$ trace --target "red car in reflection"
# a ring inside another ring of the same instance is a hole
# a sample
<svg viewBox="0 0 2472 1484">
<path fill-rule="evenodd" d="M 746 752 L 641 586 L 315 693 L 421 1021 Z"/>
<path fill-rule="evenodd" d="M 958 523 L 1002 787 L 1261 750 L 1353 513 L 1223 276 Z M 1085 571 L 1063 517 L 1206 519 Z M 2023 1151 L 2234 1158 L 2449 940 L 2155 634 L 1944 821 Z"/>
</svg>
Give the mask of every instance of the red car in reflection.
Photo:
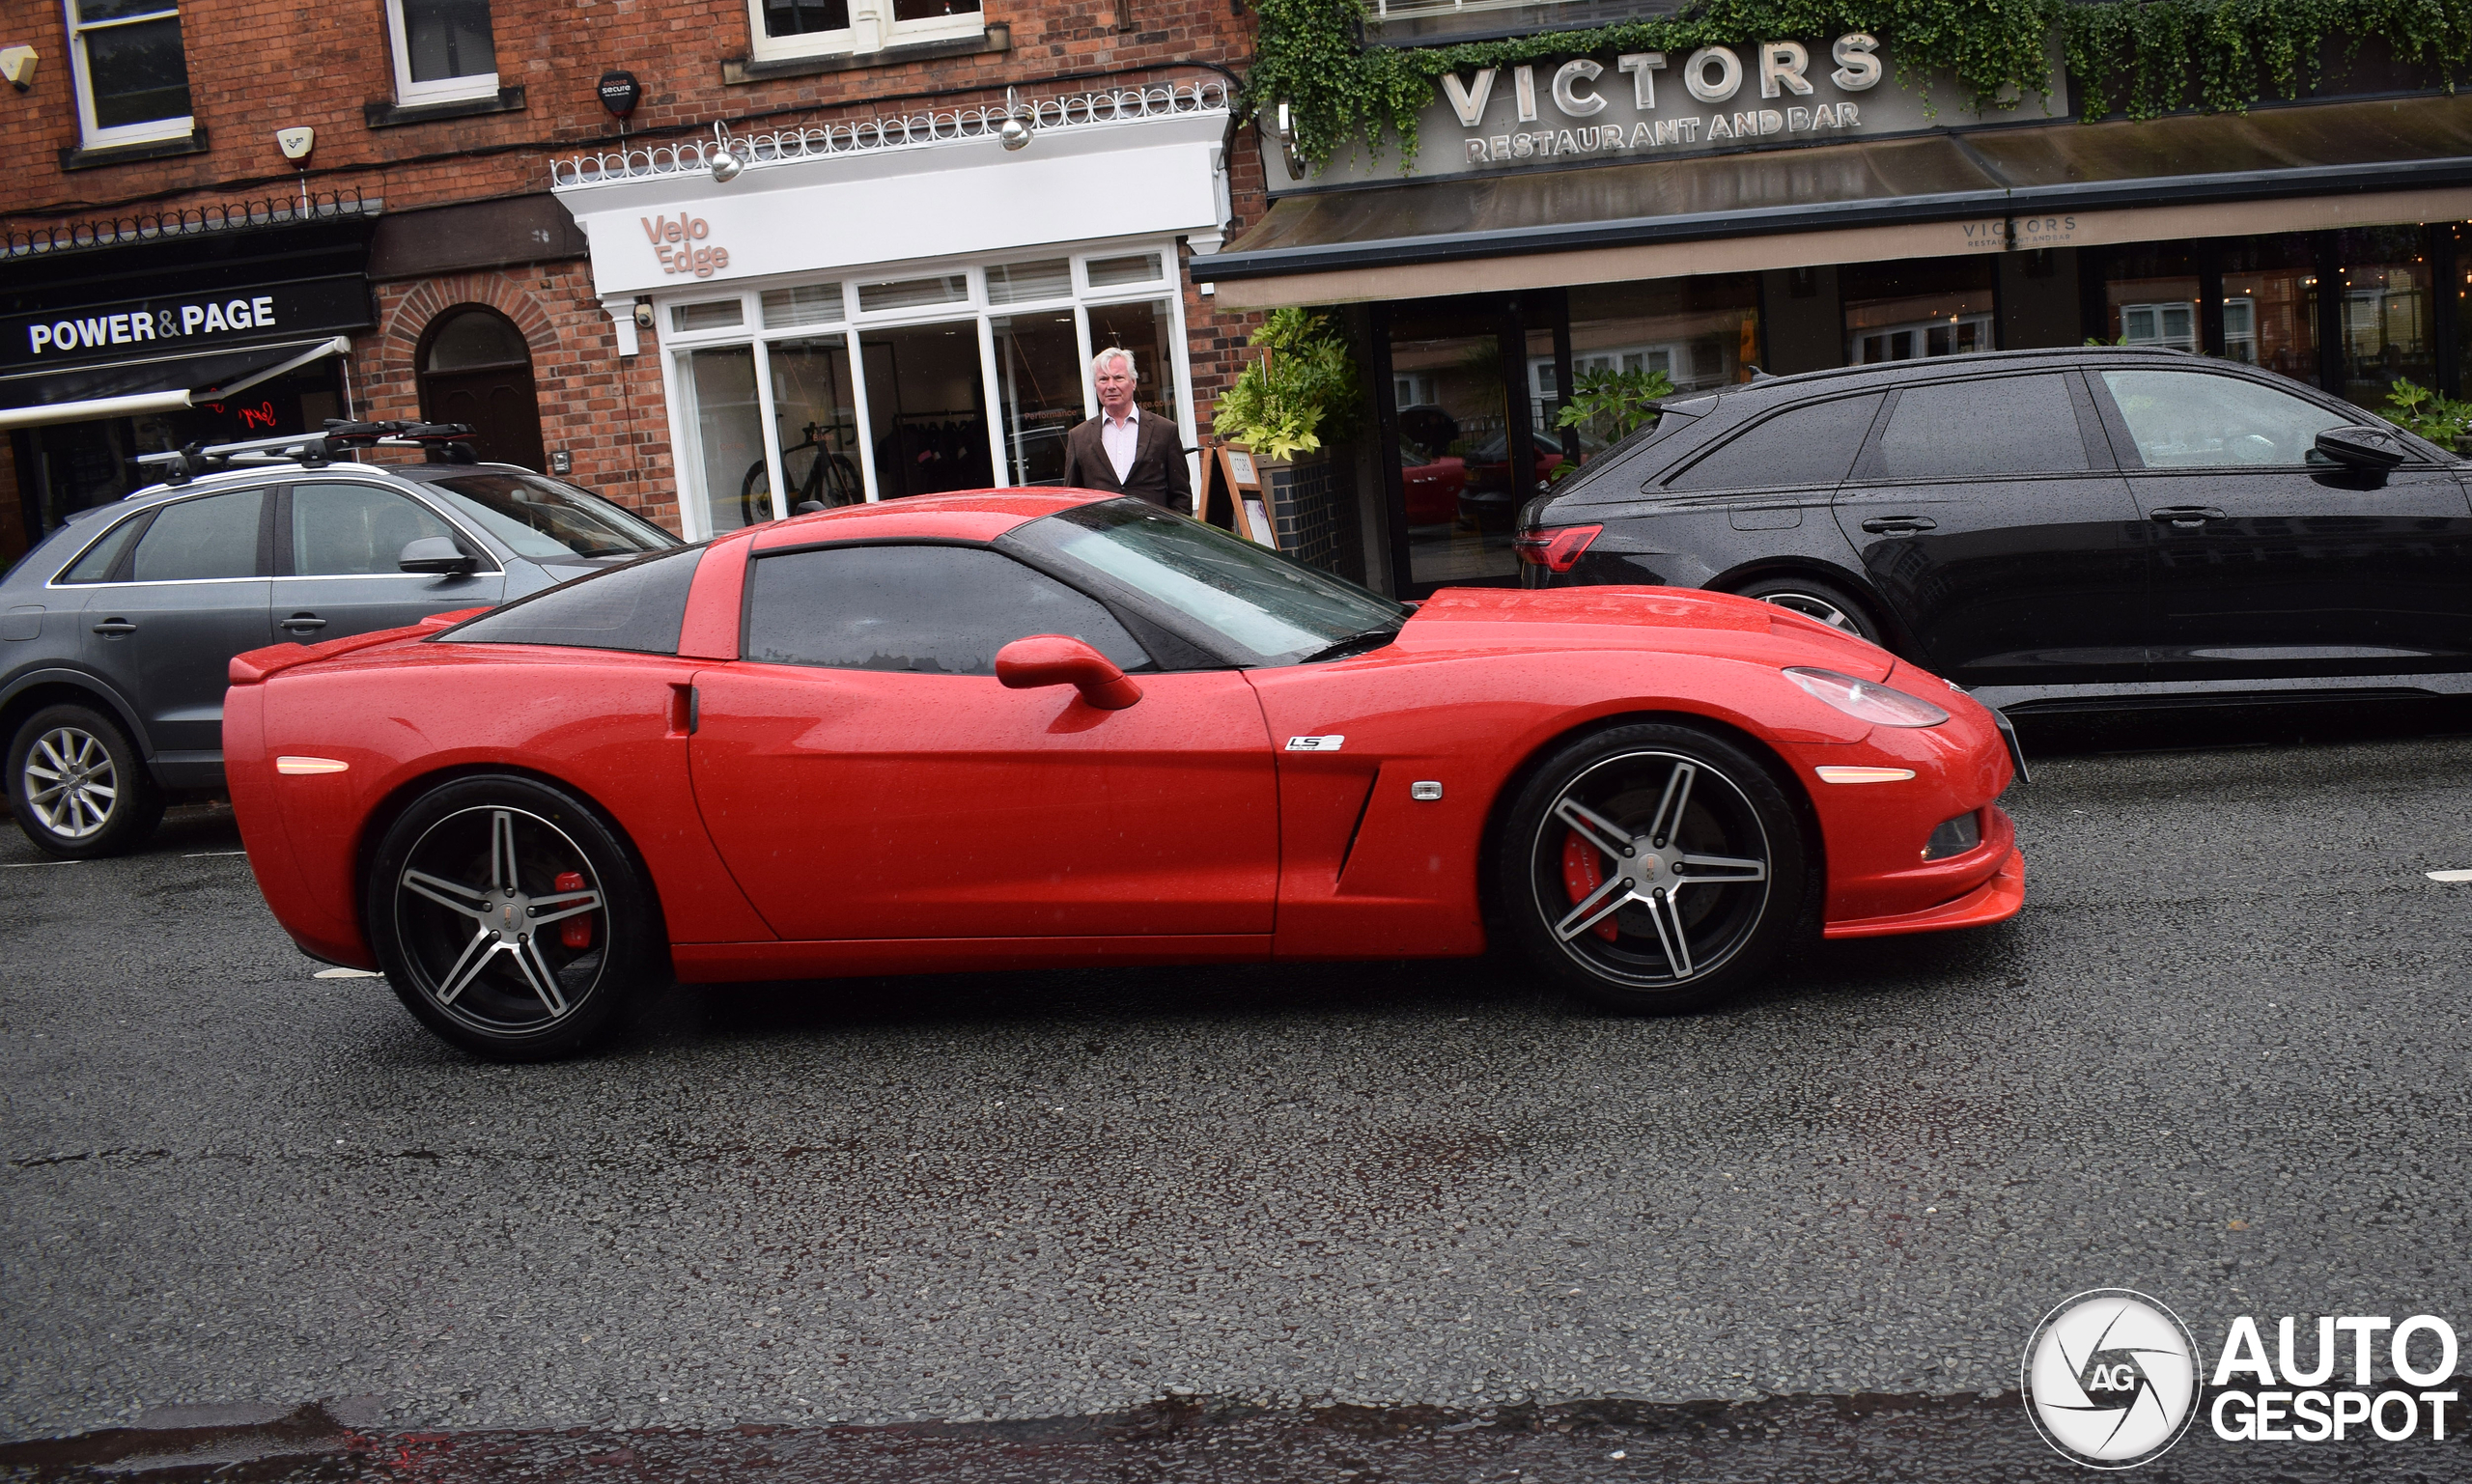
<svg viewBox="0 0 2472 1484">
<path fill-rule="evenodd" d="M 1137 500 L 1014 490 L 861 505 L 771 523 L 607 571 L 476 616 L 236 658 L 225 711 L 226 768 L 252 868 L 280 923 L 312 957 L 383 971 L 408 1010 L 448 1041 L 492 1058 L 552 1056 L 586 1041 L 648 984 L 1062 966 L 1473 955 L 1504 933 L 1545 975 L 1619 1011 L 1681 1010 L 1750 984 L 1813 921 L 1832 938 L 1988 924 L 2019 910 L 2023 869 L 1999 798 L 2013 761 L 1995 714 L 1880 649 L 1769 603 L 1665 589 L 1447 590 L 1413 609 Z"/>
</svg>

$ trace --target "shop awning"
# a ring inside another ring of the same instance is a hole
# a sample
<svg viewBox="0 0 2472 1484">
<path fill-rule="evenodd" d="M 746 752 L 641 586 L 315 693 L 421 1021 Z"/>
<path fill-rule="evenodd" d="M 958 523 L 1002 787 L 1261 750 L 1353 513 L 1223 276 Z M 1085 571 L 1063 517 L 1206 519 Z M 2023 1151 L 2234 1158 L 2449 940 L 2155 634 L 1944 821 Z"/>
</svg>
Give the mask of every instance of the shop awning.
<svg viewBox="0 0 2472 1484">
<path fill-rule="evenodd" d="M 2428 221 L 2472 217 L 2472 95 L 2258 108 L 2245 115 L 2204 115 L 2090 125 L 2067 121 L 1636 164 L 1553 169 L 1287 195 L 1229 249 L 1190 266 L 1228 310 L 1369 300 L 1993 251 Z"/>
<path fill-rule="evenodd" d="M 0 378 L 0 429 L 139 415 L 223 401 L 260 383 L 324 357 L 349 353 L 351 342 L 345 336 L 323 338 L 25 373 Z"/>
</svg>

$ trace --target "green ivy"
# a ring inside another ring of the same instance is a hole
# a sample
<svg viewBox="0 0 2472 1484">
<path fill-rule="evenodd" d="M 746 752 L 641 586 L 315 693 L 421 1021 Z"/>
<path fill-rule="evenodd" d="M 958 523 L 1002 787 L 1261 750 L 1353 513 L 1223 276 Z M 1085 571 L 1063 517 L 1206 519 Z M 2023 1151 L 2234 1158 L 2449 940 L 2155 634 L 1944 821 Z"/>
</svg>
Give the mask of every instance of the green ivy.
<svg viewBox="0 0 2472 1484">
<path fill-rule="evenodd" d="M 1405 169 L 1418 153 L 1418 121 L 1444 74 L 1591 53 L 1654 50 L 1682 55 L 1700 46 L 1868 32 L 1881 38 L 1903 85 L 1920 89 L 1935 71 L 1954 77 L 1970 109 L 1990 113 L 2046 98 L 2046 41 L 2060 33 L 2083 118 L 2095 121 L 2117 110 L 2140 120 L 2193 106 L 2235 113 L 2264 96 L 2295 98 L 2318 82 L 2318 60 L 2330 41 L 2356 49 L 2360 37 L 2381 36 L 2404 63 L 2433 66 L 2451 89 L 2455 71 L 2472 61 L 2472 0 L 1702 0 L 1680 14 L 1592 29 L 1417 48 L 1359 47 L 1363 0 L 1257 0 L 1261 33 L 1247 93 L 1255 109 L 1288 102 L 1299 154 L 1318 168 L 1352 142 L 1377 156 L 1394 141 Z"/>
</svg>

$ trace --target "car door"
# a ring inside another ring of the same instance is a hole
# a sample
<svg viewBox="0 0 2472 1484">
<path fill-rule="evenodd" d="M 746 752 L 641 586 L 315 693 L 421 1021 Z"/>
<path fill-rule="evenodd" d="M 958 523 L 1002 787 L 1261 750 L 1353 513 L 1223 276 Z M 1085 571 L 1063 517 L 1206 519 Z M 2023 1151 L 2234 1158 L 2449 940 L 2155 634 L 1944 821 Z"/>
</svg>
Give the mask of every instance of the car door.
<svg viewBox="0 0 2472 1484">
<path fill-rule="evenodd" d="M 2452 671 L 2472 668 L 2472 508 L 2451 465 L 2420 459 L 2379 475 L 2312 459 L 2318 432 L 2374 420 L 2258 379 L 2198 368 L 2112 368 L 2094 373 L 2136 503 L 2153 532 L 2152 678 L 2161 681 Z"/>
<path fill-rule="evenodd" d="M 402 491 L 369 481 L 294 483 L 282 494 L 276 530 L 276 574 L 271 581 L 274 626 L 285 636 L 308 643 L 415 624 L 432 613 L 497 604 L 502 599 L 507 576 L 481 553 L 480 544 L 463 536 L 437 514 Z M 398 567 L 403 548 L 412 541 L 431 537 L 453 538 L 491 570 L 463 574 L 409 574 Z"/>
<path fill-rule="evenodd" d="M 1240 671 L 1162 672 L 1104 604 L 999 552 L 972 545 L 857 544 L 754 555 L 747 574 L 743 658 L 699 672 L 690 769 L 705 824 L 743 888 L 776 933 L 793 939 L 1268 934 L 1272 927 L 1278 860 L 1276 777 L 1266 721 Z M 1008 690 L 992 674 L 995 653 L 1013 638 L 1072 633 L 1134 672 L 1143 696 L 1127 710 L 1098 711 L 1069 686 Z"/>
<path fill-rule="evenodd" d="M 2140 679 L 2146 663 L 2142 622 L 2149 533 L 2113 462 L 2084 381 L 2074 372 L 2045 371 L 1918 382 L 1899 387 L 1834 509 L 1874 586 L 1900 616 L 1928 666 L 1963 685 L 2077 684 Z"/>
<path fill-rule="evenodd" d="M 268 609 L 272 502 L 267 490 L 254 488 L 203 494 L 162 505 L 84 605 L 86 656 L 94 667 L 114 681 L 137 708 L 157 760 L 170 765 L 220 763 L 222 705 L 230 658 L 272 643 Z"/>
</svg>

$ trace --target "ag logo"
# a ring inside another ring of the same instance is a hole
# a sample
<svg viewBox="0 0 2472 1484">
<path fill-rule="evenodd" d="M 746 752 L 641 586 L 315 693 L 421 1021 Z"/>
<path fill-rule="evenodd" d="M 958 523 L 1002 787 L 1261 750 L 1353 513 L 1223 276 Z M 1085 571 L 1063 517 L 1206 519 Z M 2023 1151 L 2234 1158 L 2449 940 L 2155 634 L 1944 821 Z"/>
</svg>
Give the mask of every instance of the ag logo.
<svg viewBox="0 0 2472 1484">
<path fill-rule="evenodd" d="M 2177 1317 L 2159 1302 L 2126 1289 L 2101 1289 L 2076 1295 L 2054 1309 L 2037 1327 L 2025 1351 L 2021 1380 L 2029 1414 L 2044 1440 L 2065 1456 L 2092 1468 L 2113 1470 L 2136 1467 L 2162 1455 L 2183 1436 L 2196 1413 L 2199 1366 L 2195 1338 Z"/>
</svg>

